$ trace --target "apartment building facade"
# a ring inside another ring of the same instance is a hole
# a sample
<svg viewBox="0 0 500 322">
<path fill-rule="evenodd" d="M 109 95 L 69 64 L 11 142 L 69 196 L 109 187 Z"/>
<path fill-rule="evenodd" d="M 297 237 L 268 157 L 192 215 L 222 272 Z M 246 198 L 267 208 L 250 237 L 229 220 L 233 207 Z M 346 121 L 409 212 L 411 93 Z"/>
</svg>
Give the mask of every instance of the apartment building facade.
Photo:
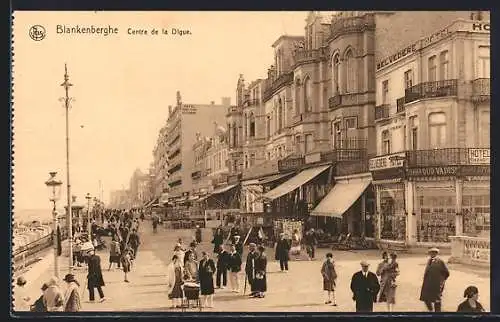
<svg viewBox="0 0 500 322">
<path fill-rule="evenodd" d="M 488 14 L 472 13 L 468 19 L 458 19 L 408 43 L 377 61 L 376 67 L 377 105 L 375 112 L 377 158 L 369 161 L 377 193 L 377 235 L 382 241 L 404 243 L 409 246 L 428 245 L 449 245 L 451 236 L 462 235 L 489 237 L 490 199 L 490 116 L 490 23 L 483 18 Z"/>
<path fill-rule="evenodd" d="M 189 194 L 193 189 L 193 180 L 192 175 L 194 168 L 194 156 L 193 145 L 197 139 L 197 134 L 204 136 L 212 135 L 214 123 L 221 124 L 225 124 L 227 110 L 230 106 L 230 98 L 222 98 L 222 103 L 217 105 L 214 101 L 209 104 L 183 104 L 180 92 L 177 92 L 177 105 L 169 112 L 168 125 L 165 135 L 168 154 L 168 176 L 167 180 L 169 196 L 172 198 L 176 198 L 184 194 Z"/>
</svg>

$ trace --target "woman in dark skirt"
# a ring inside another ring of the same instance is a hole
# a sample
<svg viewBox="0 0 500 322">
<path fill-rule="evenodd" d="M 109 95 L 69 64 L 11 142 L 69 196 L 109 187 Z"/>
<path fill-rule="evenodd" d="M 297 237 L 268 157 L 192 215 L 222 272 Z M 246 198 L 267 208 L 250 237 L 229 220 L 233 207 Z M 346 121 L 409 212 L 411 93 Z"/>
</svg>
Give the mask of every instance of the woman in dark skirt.
<svg viewBox="0 0 500 322">
<path fill-rule="evenodd" d="M 336 280 L 337 276 L 333 259 L 332 253 L 326 253 L 326 259 L 322 266 L 321 271 L 323 278 L 323 290 L 327 292 L 328 297 L 324 304 L 331 304 L 333 299 L 333 306 L 337 306 L 335 298 L 335 293 L 334 293 L 336 285 Z"/>
<path fill-rule="evenodd" d="M 130 252 L 126 249 L 122 255 L 120 260 L 123 268 L 124 276 L 124 282 L 129 282 L 128 278 L 128 273 L 130 272 L 131 264 L 131 256 Z"/>
<path fill-rule="evenodd" d="M 180 307 L 180 300 L 184 297 L 182 288 L 183 282 L 184 270 L 182 266 L 182 263 L 178 257 L 175 254 L 172 259 L 172 262 L 167 269 L 168 270 L 167 274 L 169 278 L 170 290 L 168 297 L 172 300 L 172 307 Z"/>
<path fill-rule="evenodd" d="M 267 280 L 266 276 L 267 264 L 267 258 L 264 252 L 265 248 L 263 246 L 259 246 L 258 249 L 259 254 L 255 259 L 255 278 L 254 283 L 255 289 L 257 293 L 256 298 L 264 298 L 264 294 L 267 290 Z"/>
<path fill-rule="evenodd" d="M 200 262 L 198 271 L 200 284 L 200 292 L 203 297 L 203 306 L 211 308 L 213 307 L 213 303 L 214 285 L 213 276 L 216 270 L 215 264 L 213 260 L 209 258 L 208 252 L 202 252 L 202 258 Z"/>
</svg>

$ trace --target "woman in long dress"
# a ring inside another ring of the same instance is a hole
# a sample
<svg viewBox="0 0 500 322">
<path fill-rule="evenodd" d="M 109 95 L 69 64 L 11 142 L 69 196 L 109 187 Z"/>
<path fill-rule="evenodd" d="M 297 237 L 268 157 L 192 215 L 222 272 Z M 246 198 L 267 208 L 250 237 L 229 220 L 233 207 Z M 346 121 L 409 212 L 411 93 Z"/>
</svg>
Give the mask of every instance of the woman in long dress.
<svg viewBox="0 0 500 322">
<path fill-rule="evenodd" d="M 211 308 L 215 305 L 213 303 L 214 285 L 213 276 L 216 270 L 215 264 L 213 260 L 209 258 L 208 252 L 202 252 L 202 258 L 200 262 L 199 267 L 200 292 L 203 298 L 203 306 Z"/>
<path fill-rule="evenodd" d="M 390 313 L 393 309 L 395 302 L 395 296 L 397 284 L 396 283 L 396 278 L 399 274 L 399 265 L 396 260 L 398 256 L 394 253 L 390 253 L 390 261 L 384 260 L 379 266 L 377 273 L 380 277 L 380 289 L 379 302 L 387 302 L 387 309 Z"/>
<path fill-rule="evenodd" d="M 65 292 L 64 301 L 64 312 L 76 312 L 80 311 L 81 307 L 81 299 L 79 291 L 79 287 L 80 285 L 73 274 L 66 274 L 64 280 L 67 284 L 67 288 Z"/>
<path fill-rule="evenodd" d="M 326 259 L 322 266 L 321 272 L 323 279 L 323 290 L 327 292 L 328 297 L 324 304 L 331 304 L 333 301 L 333 306 L 337 306 L 335 297 L 335 293 L 334 293 L 336 285 L 336 280 L 337 276 L 333 259 L 333 253 L 326 253 Z"/>
<path fill-rule="evenodd" d="M 184 263 L 185 251 L 183 250 L 181 245 L 177 244 L 174 248 L 174 255 L 177 256 L 177 257 L 181 263 Z"/>
<path fill-rule="evenodd" d="M 193 282 L 197 282 L 199 281 L 198 270 L 198 264 L 196 260 L 195 261 L 195 256 L 194 252 L 189 252 L 188 257 L 184 266 L 184 278 L 186 281 Z"/>
<path fill-rule="evenodd" d="M 183 292 L 182 288 L 183 280 L 184 270 L 178 257 L 174 255 L 171 262 L 167 268 L 168 293 L 168 297 L 172 302 L 172 308 L 178 308 L 181 306 L 181 302 L 183 297 Z"/>
</svg>

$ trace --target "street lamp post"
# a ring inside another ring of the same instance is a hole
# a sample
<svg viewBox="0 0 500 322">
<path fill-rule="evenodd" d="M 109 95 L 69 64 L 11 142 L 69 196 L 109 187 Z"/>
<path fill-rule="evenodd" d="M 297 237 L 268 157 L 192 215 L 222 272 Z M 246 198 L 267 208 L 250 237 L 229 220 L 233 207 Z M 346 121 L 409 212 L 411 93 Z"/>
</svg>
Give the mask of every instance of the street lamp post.
<svg viewBox="0 0 500 322">
<path fill-rule="evenodd" d="M 62 182 L 55 178 L 57 172 L 50 172 L 50 177 L 45 183 L 49 191 L 49 199 L 53 205 L 52 211 L 53 219 L 53 229 L 54 243 L 53 241 L 54 249 L 54 276 L 59 277 L 58 252 L 58 242 L 57 233 L 58 223 L 56 205 L 56 201 L 60 199 L 61 188 Z"/>
<path fill-rule="evenodd" d="M 87 208 L 88 228 L 88 233 L 89 241 L 92 242 L 91 228 L 90 211 L 90 202 L 92 198 L 90 194 L 91 193 L 87 193 L 86 198 L 88 202 Z"/>
</svg>

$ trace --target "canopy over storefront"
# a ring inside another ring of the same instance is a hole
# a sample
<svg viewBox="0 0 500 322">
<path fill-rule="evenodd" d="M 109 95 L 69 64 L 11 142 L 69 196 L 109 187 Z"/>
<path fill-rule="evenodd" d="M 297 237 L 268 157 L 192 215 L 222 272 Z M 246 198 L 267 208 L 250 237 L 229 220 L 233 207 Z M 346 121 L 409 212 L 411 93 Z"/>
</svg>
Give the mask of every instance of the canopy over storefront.
<svg viewBox="0 0 500 322">
<path fill-rule="evenodd" d="M 162 194 L 159 199 L 159 203 L 161 204 L 165 204 L 168 203 L 169 195 L 168 193 L 162 193 Z"/>
<path fill-rule="evenodd" d="M 154 206 L 156 204 L 158 204 L 159 200 L 159 198 L 156 198 L 146 203 L 144 206 L 146 208 Z"/>
<path fill-rule="evenodd" d="M 304 184 L 308 182 L 323 172 L 331 166 L 326 164 L 325 166 L 321 166 L 308 169 L 302 171 L 290 179 L 280 185 L 274 189 L 264 194 L 263 199 L 266 200 L 273 200 L 278 198 L 298 188 Z"/>
<path fill-rule="evenodd" d="M 212 191 L 210 195 L 212 196 L 223 193 L 230 190 L 238 185 L 236 184 L 232 184 L 234 185 L 229 185 L 215 189 Z"/>
<path fill-rule="evenodd" d="M 289 177 L 294 174 L 291 171 L 290 173 L 280 174 L 278 174 L 263 178 L 258 181 L 258 184 L 261 185 L 268 184 L 284 178 Z"/>
<path fill-rule="evenodd" d="M 370 184 L 372 179 L 354 179 L 343 182 L 341 181 L 336 183 L 335 185 L 311 213 L 312 216 L 320 216 L 342 218 L 342 216 L 356 201 L 363 193 Z"/>
</svg>

